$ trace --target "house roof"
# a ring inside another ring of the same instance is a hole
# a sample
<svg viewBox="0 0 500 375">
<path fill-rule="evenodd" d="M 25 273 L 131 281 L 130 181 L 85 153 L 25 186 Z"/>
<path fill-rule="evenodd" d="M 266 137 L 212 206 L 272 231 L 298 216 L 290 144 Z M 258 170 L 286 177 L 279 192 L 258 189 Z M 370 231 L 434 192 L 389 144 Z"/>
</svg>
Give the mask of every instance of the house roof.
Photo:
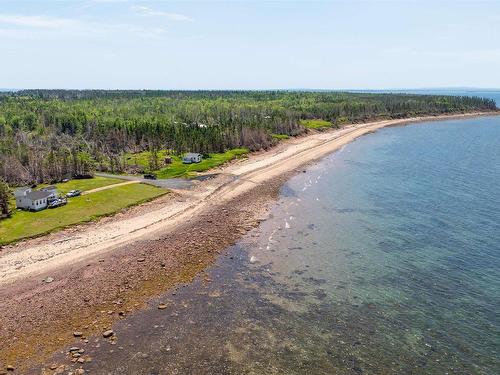
<svg viewBox="0 0 500 375">
<path fill-rule="evenodd" d="M 35 200 L 44 199 L 49 197 L 53 194 L 49 191 L 33 191 L 26 194 L 26 197 L 31 200 Z"/>
<path fill-rule="evenodd" d="M 57 187 L 53 185 L 52 185 L 45 187 L 39 190 L 44 191 L 57 190 Z"/>
<path fill-rule="evenodd" d="M 197 153 L 187 153 L 183 156 L 186 158 L 191 158 L 201 156 L 201 154 Z"/>
<path fill-rule="evenodd" d="M 25 192 L 32 189 L 29 187 L 19 187 L 21 188 L 17 188 L 14 192 L 14 194 L 17 198 L 17 196 L 21 196 L 25 195 Z"/>
</svg>

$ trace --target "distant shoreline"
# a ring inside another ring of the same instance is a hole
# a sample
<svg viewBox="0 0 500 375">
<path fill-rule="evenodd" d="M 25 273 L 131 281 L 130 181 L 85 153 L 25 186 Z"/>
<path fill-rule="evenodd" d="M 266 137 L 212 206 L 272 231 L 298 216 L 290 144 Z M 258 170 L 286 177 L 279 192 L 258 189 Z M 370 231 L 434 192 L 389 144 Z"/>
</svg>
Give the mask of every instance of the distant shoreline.
<svg viewBox="0 0 500 375">
<path fill-rule="evenodd" d="M 0 364 L 14 363 L 18 366 L 34 365 L 49 358 L 54 351 L 75 341 L 72 333 L 79 330 L 86 336 L 98 335 L 112 326 L 113 322 L 142 307 L 151 298 L 168 289 L 189 281 L 216 259 L 218 255 L 266 217 L 269 206 L 276 199 L 283 183 L 306 166 L 332 153 L 361 136 L 385 127 L 425 122 L 500 115 L 500 111 L 387 120 L 350 125 L 340 129 L 324 131 L 289 139 L 269 151 L 255 153 L 246 160 L 234 162 L 220 169 L 219 176 L 199 183 L 193 191 L 176 193 L 135 208 L 121 215 L 6 247 L 0 254 L 0 298 L 7 303 L 0 305 L 0 326 L 9 327 L 9 331 L 0 331 L 0 340 L 5 343 L 0 352 Z M 42 282 L 48 277 L 54 280 L 50 283 Z M 19 338 L 15 341 L 9 340 L 12 335 Z M 100 312 L 111 311 L 109 315 Z M 121 301 L 118 306 L 113 301 Z"/>
</svg>

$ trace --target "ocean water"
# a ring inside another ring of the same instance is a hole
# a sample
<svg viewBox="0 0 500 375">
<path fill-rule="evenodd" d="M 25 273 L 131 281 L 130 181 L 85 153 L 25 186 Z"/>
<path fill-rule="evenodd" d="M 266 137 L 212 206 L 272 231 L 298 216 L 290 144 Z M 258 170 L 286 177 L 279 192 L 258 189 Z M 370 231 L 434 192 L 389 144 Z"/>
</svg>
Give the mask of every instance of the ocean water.
<svg viewBox="0 0 500 375">
<path fill-rule="evenodd" d="M 114 326 L 118 339 L 117 346 L 92 340 L 86 351 L 94 360 L 86 366 L 92 373 L 129 374 L 382 374 L 436 374 L 491 375 L 500 373 L 500 117 L 426 123 L 387 128 L 362 137 L 294 177 L 285 185 L 269 219 L 234 246 L 209 269 L 192 283 L 152 301 L 150 310 L 140 312 Z M 155 308 L 160 301 L 169 304 L 165 311 Z"/>
</svg>

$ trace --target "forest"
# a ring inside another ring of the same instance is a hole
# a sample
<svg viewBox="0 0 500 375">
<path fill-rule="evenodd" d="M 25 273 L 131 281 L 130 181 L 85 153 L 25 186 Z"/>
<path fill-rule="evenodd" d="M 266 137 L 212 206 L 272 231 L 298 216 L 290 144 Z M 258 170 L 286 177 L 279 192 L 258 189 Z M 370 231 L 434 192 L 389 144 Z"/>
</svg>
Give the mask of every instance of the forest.
<svg viewBox="0 0 500 375">
<path fill-rule="evenodd" d="M 153 166 L 160 152 L 178 155 L 188 151 L 206 154 L 223 152 L 235 148 L 255 150 L 268 148 L 281 139 L 309 131 L 307 121 L 319 120 L 314 124 L 326 123 L 334 127 L 380 119 L 402 118 L 423 115 L 434 115 L 480 111 L 497 111 L 494 100 L 475 97 L 461 97 L 394 94 L 372 94 L 337 92 L 275 91 L 162 91 L 140 90 L 25 90 L 14 92 L 0 93 L 0 180 L 11 186 L 47 182 L 56 182 L 66 178 L 86 176 L 97 170 L 119 173 L 127 172 L 126 155 L 147 151 L 152 157 Z"/>
</svg>

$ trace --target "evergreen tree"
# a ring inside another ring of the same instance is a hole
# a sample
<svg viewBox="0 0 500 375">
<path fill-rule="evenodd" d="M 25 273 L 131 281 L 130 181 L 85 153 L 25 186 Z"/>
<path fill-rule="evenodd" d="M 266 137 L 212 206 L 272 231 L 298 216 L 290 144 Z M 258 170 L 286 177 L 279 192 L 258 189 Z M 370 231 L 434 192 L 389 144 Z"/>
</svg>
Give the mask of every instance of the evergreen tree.
<svg viewBox="0 0 500 375">
<path fill-rule="evenodd" d="M 9 201 L 11 197 L 11 192 L 8 185 L 4 182 L 5 181 L 0 180 L 0 217 L 5 217 L 10 215 L 10 208 Z"/>
</svg>

